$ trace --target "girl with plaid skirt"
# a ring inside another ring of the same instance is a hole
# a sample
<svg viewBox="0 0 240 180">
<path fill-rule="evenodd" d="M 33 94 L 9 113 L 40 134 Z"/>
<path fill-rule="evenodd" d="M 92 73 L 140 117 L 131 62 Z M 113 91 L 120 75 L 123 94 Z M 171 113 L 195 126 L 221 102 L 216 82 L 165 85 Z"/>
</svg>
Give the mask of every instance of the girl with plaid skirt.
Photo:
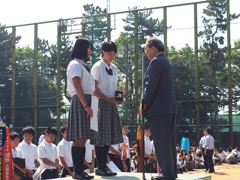
<svg viewBox="0 0 240 180">
<path fill-rule="evenodd" d="M 91 72 L 95 80 L 96 88 L 94 93 L 99 99 L 99 111 L 98 126 L 98 130 L 100 138 L 99 140 L 91 140 L 91 144 L 95 144 L 95 149 L 97 161 L 97 168 L 95 174 L 102 176 L 113 176 L 117 174 L 112 172 L 111 172 L 106 165 L 108 152 L 109 150 L 109 146 L 113 144 L 118 144 L 123 142 L 122 130 L 121 129 L 120 121 L 117 109 L 116 104 L 122 104 L 122 101 L 116 101 L 114 95 L 115 97 L 115 92 L 117 87 L 118 77 L 118 70 L 116 66 L 111 62 L 115 59 L 117 52 L 117 45 L 113 42 L 109 41 L 103 43 L 101 49 L 102 59 L 93 65 Z"/>
<path fill-rule="evenodd" d="M 89 107 L 91 107 L 91 97 L 95 89 L 95 84 L 93 76 L 90 73 L 90 69 L 86 63 L 89 59 L 92 49 L 92 45 L 88 39 L 78 39 L 75 44 L 72 51 L 71 56 L 71 60 L 67 68 L 67 79 L 68 91 L 71 96 L 69 111 L 68 125 L 67 136 L 66 141 L 73 141 L 72 150 L 73 167 L 72 179 L 92 179 L 93 177 L 84 172 L 84 167 L 83 167 L 85 155 L 86 150 L 85 145 L 87 139 L 95 140 L 95 141 L 99 139 L 99 136 L 97 132 L 90 129 L 90 119 L 93 115 L 93 110 Z"/>
</svg>

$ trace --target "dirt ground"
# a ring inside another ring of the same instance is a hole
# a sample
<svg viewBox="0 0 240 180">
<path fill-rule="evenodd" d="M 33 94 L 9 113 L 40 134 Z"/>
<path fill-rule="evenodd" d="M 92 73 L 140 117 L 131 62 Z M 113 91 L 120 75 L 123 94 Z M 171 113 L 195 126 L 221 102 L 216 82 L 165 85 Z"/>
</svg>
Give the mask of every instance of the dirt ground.
<svg viewBox="0 0 240 180">
<path fill-rule="evenodd" d="M 238 165 L 234 165 L 224 164 L 216 166 L 214 166 L 215 170 L 215 173 L 212 173 L 211 176 L 212 176 L 211 180 L 240 180 L 240 162 Z M 194 169 L 194 171 L 185 172 L 184 174 L 210 174 L 204 171 L 206 170 L 203 169 Z"/>
</svg>

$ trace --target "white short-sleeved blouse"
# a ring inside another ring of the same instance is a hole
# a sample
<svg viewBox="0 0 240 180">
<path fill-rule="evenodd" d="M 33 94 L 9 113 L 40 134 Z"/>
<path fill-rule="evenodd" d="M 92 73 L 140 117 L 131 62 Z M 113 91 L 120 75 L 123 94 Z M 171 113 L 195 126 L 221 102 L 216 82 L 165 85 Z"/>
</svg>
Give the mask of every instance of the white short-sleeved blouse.
<svg viewBox="0 0 240 180">
<path fill-rule="evenodd" d="M 100 92 L 101 93 L 108 97 L 113 97 L 115 96 L 115 92 L 117 88 L 118 76 L 118 71 L 117 67 L 113 64 L 111 63 L 109 67 L 106 63 L 105 63 L 103 59 L 94 64 L 92 68 L 91 73 L 96 81 L 98 81 L 97 87 L 96 87 Z M 106 70 L 107 67 L 107 69 L 111 68 L 113 73 L 113 75 L 109 75 Z"/>
<path fill-rule="evenodd" d="M 72 79 L 77 76 L 80 77 L 81 81 L 81 84 L 83 89 L 83 93 L 86 94 L 93 94 L 93 93 L 95 90 L 95 82 L 93 76 L 88 72 L 84 66 L 85 65 L 87 65 L 84 62 L 78 59 L 73 59 L 75 60 L 71 60 L 67 68 L 67 85 L 69 94 L 72 96 L 76 94 L 77 94 Z"/>
</svg>

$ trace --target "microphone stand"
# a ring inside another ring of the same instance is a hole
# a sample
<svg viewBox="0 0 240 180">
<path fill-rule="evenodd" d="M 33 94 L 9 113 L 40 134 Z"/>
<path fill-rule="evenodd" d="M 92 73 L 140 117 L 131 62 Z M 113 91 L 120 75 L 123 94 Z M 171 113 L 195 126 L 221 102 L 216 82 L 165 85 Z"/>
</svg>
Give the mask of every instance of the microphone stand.
<svg viewBox="0 0 240 180">
<path fill-rule="evenodd" d="M 145 151 L 144 136 L 144 99 L 142 99 L 142 179 L 145 180 L 146 180 L 145 173 Z"/>
</svg>

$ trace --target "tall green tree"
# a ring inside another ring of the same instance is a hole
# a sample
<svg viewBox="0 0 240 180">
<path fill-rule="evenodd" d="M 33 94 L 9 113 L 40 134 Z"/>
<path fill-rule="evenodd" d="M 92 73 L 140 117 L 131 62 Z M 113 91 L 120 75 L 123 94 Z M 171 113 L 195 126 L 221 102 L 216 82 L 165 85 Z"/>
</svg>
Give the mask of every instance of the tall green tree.
<svg viewBox="0 0 240 180">
<path fill-rule="evenodd" d="M 200 86 L 201 90 L 208 91 L 208 97 L 214 101 L 211 109 L 214 114 L 212 120 L 212 124 L 217 124 L 217 119 L 219 110 L 219 106 L 224 106 L 227 102 L 220 101 L 221 98 L 227 98 L 226 86 L 227 88 L 226 69 L 226 60 L 224 56 L 224 34 L 227 29 L 227 24 L 226 13 L 227 11 L 226 0 L 222 0 L 216 1 L 212 0 L 208 5 L 203 11 L 202 21 L 204 25 L 204 30 L 199 32 L 199 36 L 203 37 L 203 45 L 200 49 L 204 51 L 201 55 L 205 56 L 206 61 L 202 61 L 200 64 L 200 67 L 204 67 L 207 65 L 208 69 L 205 68 L 203 69 L 200 68 L 200 77 L 203 77 L 203 84 L 204 85 Z M 234 20 L 240 16 L 232 13 L 230 16 L 230 20 Z M 209 77 L 204 78 L 206 75 Z"/>
<path fill-rule="evenodd" d="M 91 61 L 93 64 L 100 59 L 101 52 L 100 54 L 101 45 L 107 38 L 107 29 L 108 25 L 107 16 L 103 14 L 107 14 L 107 10 L 102 8 L 98 6 L 94 6 L 93 4 L 87 4 L 83 6 L 85 12 L 83 14 L 84 17 L 86 17 L 86 21 L 85 26 L 86 37 L 91 40 L 93 44 L 93 48 L 91 56 L 92 61 Z"/>
<path fill-rule="evenodd" d="M 152 11 L 132 11 L 123 20 L 124 23 L 125 21 L 124 30 L 120 35 L 116 42 L 119 48 L 118 55 L 115 61 L 119 68 L 121 72 L 127 80 L 125 87 L 127 95 L 126 96 L 126 102 L 124 105 L 125 112 L 123 117 L 126 121 L 130 122 L 135 125 L 137 121 L 138 107 L 140 100 L 141 89 L 142 59 L 142 48 L 139 46 L 146 41 L 146 38 L 153 36 L 160 36 L 163 32 L 163 22 L 158 19 L 152 17 Z M 146 68 L 148 64 L 148 61 L 145 57 Z M 137 10 L 137 5 L 136 7 L 128 10 Z M 129 109 L 133 110 L 128 113 Z M 134 114 L 133 118 L 130 114 Z M 134 118 L 134 124 L 133 120 Z"/>
<path fill-rule="evenodd" d="M 12 45 L 12 33 L 10 33 L 5 29 L 5 25 L 0 24 L 0 102 L 2 109 L 2 113 L 1 115 L 7 125 L 9 125 L 11 116 L 9 108 L 10 107 L 11 97 L 11 84 L 12 76 L 11 78 L 12 72 L 11 70 L 12 66 L 12 55 L 11 51 Z M 16 37 L 16 44 L 19 42 L 20 38 L 21 37 Z"/>
</svg>

